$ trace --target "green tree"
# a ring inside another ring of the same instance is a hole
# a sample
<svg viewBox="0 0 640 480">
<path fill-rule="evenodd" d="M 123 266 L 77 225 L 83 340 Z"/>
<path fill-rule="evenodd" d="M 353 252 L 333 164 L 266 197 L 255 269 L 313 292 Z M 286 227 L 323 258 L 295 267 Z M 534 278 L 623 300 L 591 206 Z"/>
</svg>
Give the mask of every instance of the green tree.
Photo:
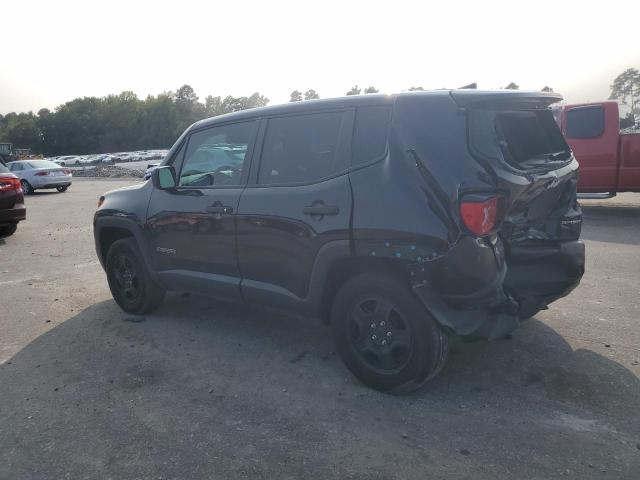
<svg viewBox="0 0 640 480">
<path fill-rule="evenodd" d="M 174 99 L 178 115 L 180 129 L 183 130 L 193 123 L 200 119 L 205 118 L 204 105 L 198 102 L 198 97 L 192 87 L 185 84 L 176 91 L 175 94 Z"/>
<path fill-rule="evenodd" d="M 140 134 L 142 138 L 142 148 L 148 149 L 153 148 L 167 148 L 175 141 L 182 132 L 179 125 L 178 113 L 171 93 L 165 92 L 155 97 L 150 95 L 145 99 L 143 104 L 144 120 Z M 122 150 L 131 150 L 128 147 Z"/>
<path fill-rule="evenodd" d="M 16 148 L 31 148 L 35 151 L 41 150 L 42 138 L 37 117 L 31 112 L 26 113 L 21 113 L 17 114 L 13 113 L 8 114 L 5 118 L 5 136 L 7 141 L 12 143 Z"/>
<path fill-rule="evenodd" d="M 544 87 L 543 87 L 541 91 L 547 93 L 553 93 L 554 91 L 552 87 L 546 86 Z"/>
<path fill-rule="evenodd" d="M 111 152 L 143 148 L 141 135 L 144 119 L 143 104 L 133 92 L 125 91 L 118 95 L 110 95 L 102 99 L 99 106 L 99 115 L 102 125 L 99 140 L 98 148 L 100 152 Z"/>
<path fill-rule="evenodd" d="M 623 129 L 635 126 L 635 118 L 633 113 L 629 112 L 626 116 L 620 118 L 620 124 L 619 129 Z"/>
<path fill-rule="evenodd" d="M 364 94 L 369 94 L 378 93 L 379 91 L 379 90 L 372 86 L 370 86 L 364 89 Z"/>
<path fill-rule="evenodd" d="M 410 91 L 424 91 L 424 88 L 420 86 L 416 87 L 411 87 L 407 90 Z"/>
<path fill-rule="evenodd" d="M 640 114 L 640 72 L 634 68 L 629 68 L 616 77 L 611 87 L 611 93 L 609 99 L 615 99 L 620 100 L 622 104 L 629 106 L 632 114 Z"/>
<path fill-rule="evenodd" d="M 347 96 L 355 95 L 359 95 L 361 93 L 361 89 L 357 86 L 359 85 L 355 85 L 347 92 L 346 93 Z"/>
<path fill-rule="evenodd" d="M 77 154 L 100 153 L 100 139 L 104 130 L 104 119 L 101 114 L 102 99 L 95 97 L 84 97 L 75 99 L 56 108 L 53 128 L 49 131 L 45 142 L 49 147 L 49 154 Z"/>
<path fill-rule="evenodd" d="M 242 97 L 227 96 L 223 98 L 209 95 L 202 104 L 193 89 L 188 85 L 184 85 L 174 92 L 165 92 L 156 96 L 149 95 L 145 100 L 141 100 L 132 92 L 126 91 L 114 96 L 77 98 L 57 107 L 53 112 L 47 109 L 38 110 L 38 114 L 13 112 L 0 117 L 0 141 L 8 141 L 19 147 L 29 147 L 36 153 L 43 153 L 47 155 L 84 154 L 157 148 L 168 148 L 189 125 L 203 118 L 250 108 L 265 106 L 270 100 L 258 92 Z"/>
<path fill-rule="evenodd" d="M 210 95 L 205 98 L 205 113 L 206 117 L 212 117 L 223 114 L 222 105 L 222 100 L 220 96 L 214 96 Z"/>
<path fill-rule="evenodd" d="M 245 104 L 245 108 L 251 108 L 262 107 L 267 106 L 269 102 L 268 98 L 262 95 L 257 92 L 255 92 L 248 97 L 242 97 L 246 99 Z"/>
<path fill-rule="evenodd" d="M 519 88 L 519 84 L 518 86 L 515 82 L 511 82 L 505 87 L 503 88 L 513 90 L 518 90 Z"/>
<path fill-rule="evenodd" d="M 303 100 L 303 96 L 301 92 L 297 90 L 291 91 L 289 103 L 290 102 L 294 102 L 301 101 Z"/>
<path fill-rule="evenodd" d="M 304 100 L 308 100 L 319 99 L 320 97 L 318 93 L 314 90 L 312 89 L 308 89 L 304 94 Z"/>
</svg>

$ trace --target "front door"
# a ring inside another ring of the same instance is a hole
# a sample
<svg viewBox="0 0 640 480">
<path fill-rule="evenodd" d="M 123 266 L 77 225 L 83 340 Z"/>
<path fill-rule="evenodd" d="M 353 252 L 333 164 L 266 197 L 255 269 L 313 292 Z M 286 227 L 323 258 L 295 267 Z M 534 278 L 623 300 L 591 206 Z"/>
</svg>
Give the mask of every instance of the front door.
<svg viewBox="0 0 640 480">
<path fill-rule="evenodd" d="M 239 299 L 239 273 L 236 252 L 236 216 L 240 197 L 247 179 L 250 154 L 256 135 L 258 122 L 252 121 L 210 127 L 191 133 L 172 161 L 177 175 L 177 185 L 175 189 L 153 191 L 148 209 L 148 220 L 154 263 L 161 279 L 170 288 L 180 289 L 184 288 L 235 300 Z"/>
</svg>

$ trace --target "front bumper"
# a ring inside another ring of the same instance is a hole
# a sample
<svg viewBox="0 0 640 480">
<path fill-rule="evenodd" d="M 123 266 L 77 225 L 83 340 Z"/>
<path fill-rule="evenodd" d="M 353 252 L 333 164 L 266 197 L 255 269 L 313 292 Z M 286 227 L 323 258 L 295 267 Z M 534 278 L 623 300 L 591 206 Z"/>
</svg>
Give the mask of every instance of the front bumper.
<svg viewBox="0 0 640 480">
<path fill-rule="evenodd" d="M 464 239 L 446 254 L 432 262 L 411 265 L 410 272 L 414 292 L 437 321 L 446 329 L 464 337 L 494 339 L 502 337 L 515 329 L 525 320 L 550 303 L 566 295 L 577 286 L 584 272 L 585 245 L 578 241 L 549 244 L 520 246 L 505 250 L 500 239 L 492 243 L 468 239 Z"/>
</svg>

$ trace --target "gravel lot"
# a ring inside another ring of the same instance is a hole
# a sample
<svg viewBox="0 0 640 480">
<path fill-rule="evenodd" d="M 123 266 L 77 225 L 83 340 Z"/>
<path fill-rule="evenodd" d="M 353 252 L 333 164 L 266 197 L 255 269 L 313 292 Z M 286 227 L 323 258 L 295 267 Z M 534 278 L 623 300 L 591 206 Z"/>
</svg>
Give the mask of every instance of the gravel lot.
<svg viewBox="0 0 640 480">
<path fill-rule="evenodd" d="M 518 329 L 511 340 L 455 344 L 449 362 L 440 378 L 425 389 L 405 398 L 386 395 L 364 388 L 350 375 L 335 354 L 327 327 L 240 306 L 233 306 L 190 295 L 172 294 L 157 313 L 140 318 L 124 314 L 113 302 L 94 252 L 91 221 L 99 194 L 132 181 L 77 179 L 67 193 L 38 192 L 27 199 L 28 217 L 13 237 L 0 240 L 0 479 L 92 478 L 139 479 L 261 478 L 458 479 L 640 478 L 640 195 L 623 195 L 611 200 L 585 202 L 584 238 L 588 249 L 587 272 L 579 289 Z"/>
</svg>

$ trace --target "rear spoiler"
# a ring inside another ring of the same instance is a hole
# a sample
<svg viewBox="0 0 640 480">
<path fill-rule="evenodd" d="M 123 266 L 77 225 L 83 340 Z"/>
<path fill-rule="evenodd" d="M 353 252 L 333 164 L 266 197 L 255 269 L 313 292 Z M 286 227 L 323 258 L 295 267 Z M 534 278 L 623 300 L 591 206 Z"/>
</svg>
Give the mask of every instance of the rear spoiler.
<svg viewBox="0 0 640 480">
<path fill-rule="evenodd" d="M 562 95 L 555 93 L 507 90 L 493 91 L 461 90 L 451 90 L 450 94 L 454 102 L 461 108 L 485 108 L 489 107 L 497 109 L 512 108 L 547 108 L 552 104 L 560 101 L 563 99 Z"/>
</svg>

